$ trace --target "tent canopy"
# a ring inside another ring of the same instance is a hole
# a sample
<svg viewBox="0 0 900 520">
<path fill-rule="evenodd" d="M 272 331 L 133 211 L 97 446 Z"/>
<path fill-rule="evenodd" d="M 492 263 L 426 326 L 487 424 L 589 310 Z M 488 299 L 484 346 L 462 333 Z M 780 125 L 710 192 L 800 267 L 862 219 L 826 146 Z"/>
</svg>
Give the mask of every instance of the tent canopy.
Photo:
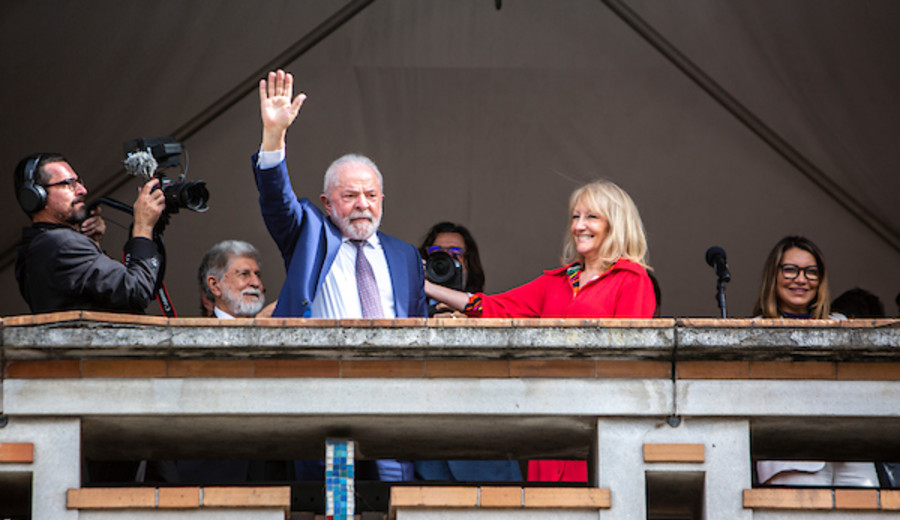
<svg viewBox="0 0 900 520">
<path fill-rule="evenodd" d="M 631 194 L 641 211 L 650 244 L 650 260 L 663 289 L 663 316 L 715 316 L 715 276 L 702 257 L 710 245 L 726 249 L 734 280 L 728 285 L 729 315 L 748 316 L 758 289 L 763 261 L 774 243 L 787 234 L 803 234 L 819 244 L 827 259 L 833 296 L 858 285 L 879 295 L 891 315 L 900 285 L 900 194 L 899 93 L 900 4 L 890 0 L 828 0 L 692 1 L 506 0 L 498 11 L 493 0 L 270 1 L 261 3 L 126 0 L 82 4 L 41 1 L 0 3 L 0 54 L 5 71 L 2 155 L 10 173 L 20 158 L 35 151 L 59 151 L 67 155 L 92 192 L 132 203 L 138 182 L 123 175 L 121 142 L 138 137 L 182 135 L 190 157 L 188 180 L 206 180 L 212 193 L 209 212 L 174 214 L 165 235 L 168 254 L 167 285 L 180 316 L 198 314 L 197 266 L 205 249 L 225 238 L 244 239 L 261 248 L 269 300 L 276 298 L 284 278 L 283 262 L 260 217 L 249 157 L 258 148 L 260 129 L 255 83 L 268 65 L 283 66 L 310 97 L 288 135 L 288 160 L 296 193 L 316 200 L 327 164 L 347 151 L 369 155 L 384 173 L 386 197 L 382 230 L 417 245 L 432 224 L 447 219 L 467 225 L 480 245 L 490 293 L 508 289 L 559 265 L 568 194 L 579 184 L 597 178 L 610 178 Z M 10 185 L 2 194 L 8 224 L 0 232 L 3 283 L 13 293 L 1 303 L 3 316 L 28 312 L 13 278 L 14 248 L 27 219 L 18 208 Z M 126 237 L 129 218 L 107 208 L 106 250 L 115 257 Z"/>
</svg>

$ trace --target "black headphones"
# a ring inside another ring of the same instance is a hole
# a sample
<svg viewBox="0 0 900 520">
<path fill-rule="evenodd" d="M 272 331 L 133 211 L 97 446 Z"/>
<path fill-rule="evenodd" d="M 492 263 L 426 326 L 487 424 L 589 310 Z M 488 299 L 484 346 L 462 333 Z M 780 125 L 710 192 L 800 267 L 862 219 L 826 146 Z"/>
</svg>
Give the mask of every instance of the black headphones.
<svg viewBox="0 0 900 520">
<path fill-rule="evenodd" d="M 38 153 L 29 158 L 24 165 L 23 174 L 23 182 L 17 193 L 17 198 L 20 205 L 23 210 L 30 215 L 39 211 L 46 205 L 47 197 L 47 193 L 45 187 L 35 183 L 35 177 L 40 162 L 46 154 Z"/>
</svg>

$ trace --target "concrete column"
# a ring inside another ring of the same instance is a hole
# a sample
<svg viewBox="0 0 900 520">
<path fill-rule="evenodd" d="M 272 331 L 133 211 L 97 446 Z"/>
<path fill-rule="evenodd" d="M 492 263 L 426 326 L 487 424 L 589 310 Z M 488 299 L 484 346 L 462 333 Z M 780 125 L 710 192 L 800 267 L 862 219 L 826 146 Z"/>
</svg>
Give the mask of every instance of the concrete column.
<svg viewBox="0 0 900 520">
<path fill-rule="evenodd" d="M 32 518 L 43 519 L 78 520 L 78 510 L 66 510 L 66 489 L 80 487 L 81 459 L 80 419 L 70 418 L 35 419 L 16 417 L 11 417 L 7 426 L 0 430 L 0 442 L 13 442 L 32 443 L 34 447 L 34 462 L 30 464 L 6 464 L 0 467 L 0 471 L 32 473 Z"/>
<path fill-rule="evenodd" d="M 647 518 L 646 472 L 659 472 L 704 473 L 703 507 L 706 518 L 752 519 L 752 511 L 743 509 L 741 492 L 751 486 L 749 421 L 743 420 L 710 420 L 686 418 L 676 427 L 669 426 L 665 420 L 604 418 L 597 421 L 597 487 L 610 487 L 612 508 L 600 512 L 602 520 Z M 643 444 L 704 444 L 704 463 L 676 463 L 644 462 Z"/>
</svg>

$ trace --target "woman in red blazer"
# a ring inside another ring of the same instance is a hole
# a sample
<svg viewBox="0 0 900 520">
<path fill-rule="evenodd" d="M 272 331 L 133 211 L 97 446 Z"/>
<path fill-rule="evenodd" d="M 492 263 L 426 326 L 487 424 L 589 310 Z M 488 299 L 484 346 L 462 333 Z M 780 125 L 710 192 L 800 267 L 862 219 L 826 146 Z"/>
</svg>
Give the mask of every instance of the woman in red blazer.
<svg viewBox="0 0 900 520">
<path fill-rule="evenodd" d="M 576 189 L 569 198 L 569 224 L 562 255 L 563 266 L 548 271 L 533 281 L 500 294 L 488 295 L 481 293 L 470 294 L 452 290 L 426 281 L 425 289 L 427 296 L 474 317 L 633 318 L 652 318 L 656 307 L 653 285 L 647 272 L 647 246 L 643 224 L 635 204 L 625 191 L 610 181 L 596 181 Z M 587 481 L 587 461 L 547 461 L 529 461 L 528 481 Z"/>
</svg>

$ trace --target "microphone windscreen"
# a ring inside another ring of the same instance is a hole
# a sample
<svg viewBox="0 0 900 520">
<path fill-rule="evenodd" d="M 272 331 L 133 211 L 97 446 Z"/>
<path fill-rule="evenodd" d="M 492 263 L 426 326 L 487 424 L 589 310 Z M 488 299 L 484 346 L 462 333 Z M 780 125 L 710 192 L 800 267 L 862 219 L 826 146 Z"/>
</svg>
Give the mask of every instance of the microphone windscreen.
<svg viewBox="0 0 900 520">
<path fill-rule="evenodd" d="M 147 180 L 151 180 L 158 167 L 158 163 L 154 157 L 150 153 L 143 151 L 139 151 L 131 154 L 124 162 L 124 166 L 127 172 L 133 176 L 140 176 Z"/>
<path fill-rule="evenodd" d="M 721 256 L 724 262 L 727 259 L 725 251 L 720 247 L 714 246 L 709 248 L 706 252 L 705 258 L 708 265 L 713 266 L 715 261 L 716 257 Z"/>
</svg>

